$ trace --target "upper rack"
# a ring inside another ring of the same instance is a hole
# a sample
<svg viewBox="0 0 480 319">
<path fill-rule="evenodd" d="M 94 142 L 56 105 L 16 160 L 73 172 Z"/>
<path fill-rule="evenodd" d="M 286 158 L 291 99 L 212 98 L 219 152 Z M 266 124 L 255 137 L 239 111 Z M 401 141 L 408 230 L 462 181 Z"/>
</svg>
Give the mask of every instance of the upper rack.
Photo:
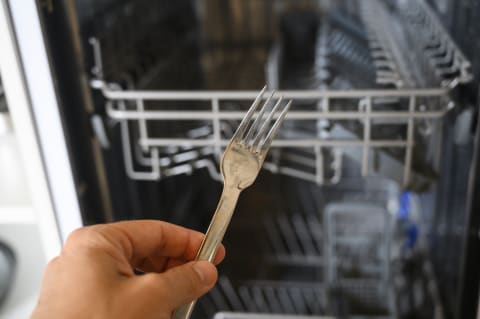
<svg viewBox="0 0 480 319">
<path fill-rule="evenodd" d="M 322 185 L 338 183 L 343 176 L 354 174 L 365 176 L 375 174 L 386 175 L 406 187 L 415 187 L 432 179 L 436 159 L 429 147 L 438 132 L 436 121 L 454 106 L 449 97 L 449 91 L 458 85 L 472 81 L 471 66 L 427 3 L 422 0 L 390 1 L 367 0 L 358 2 L 346 1 L 330 3 L 328 8 L 316 7 L 322 14 L 322 21 L 315 20 L 314 43 L 311 61 L 298 61 L 291 55 L 288 32 L 289 14 L 289 6 L 271 6 L 283 29 L 265 49 L 265 80 L 270 88 L 278 90 L 278 94 L 295 101 L 279 136 L 273 143 L 271 153 L 263 167 L 272 172 L 292 176 Z M 90 38 L 94 54 L 92 88 L 100 90 L 104 99 L 107 117 L 120 124 L 124 161 L 128 177 L 140 180 L 158 180 L 165 177 L 192 173 L 195 169 L 206 168 L 213 178 L 221 180 L 217 162 L 250 101 L 255 98 L 257 92 L 249 90 L 163 91 L 136 89 L 162 72 L 157 70 L 165 65 L 165 60 L 141 64 L 133 73 L 142 73 L 137 69 L 146 69 L 143 77 L 128 75 L 116 82 L 106 80 L 105 71 L 102 61 L 111 56 L 115 51 L 102 52 L 104 38 Z M 211 62 L 229 55 L 216 52 L 203 59 Z M 345 156 L 358 163 L 358 167 L 345 166 Z M 97 135 L 107 138 L 95 124 Z M 253 12 L 248 12 L 252 21 L 257 20 Z M 108 48 L 115 47 L 109 38 Z M 300 11 L 297 7 L 293 12 L 298 15 Z M 108 74 L 123 74 L 119 71 Z"/>
</svg>

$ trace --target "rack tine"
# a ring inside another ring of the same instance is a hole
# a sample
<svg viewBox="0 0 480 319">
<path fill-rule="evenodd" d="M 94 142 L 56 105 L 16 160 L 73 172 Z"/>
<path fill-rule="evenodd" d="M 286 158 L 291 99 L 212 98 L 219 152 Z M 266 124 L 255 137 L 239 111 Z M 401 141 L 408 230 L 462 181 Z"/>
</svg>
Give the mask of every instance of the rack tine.
<svg viewBox="0 0 480 319">
<path fill-rule="evenodd" d="M 306 313 L 308 309 L 306 303 L 305 304 L 305 299 L 302 295 L 302 291 L 298 287 L 294 287 L 290 289 L 289 293 L 293 301 L 296 313 Z"/>
<path fill-rule="evenodd" d="M 248 311 L 251 312 L 256 312 L 260 311 L 257 307 L 247 287 L 243 286 L 241 286 L 238 291 L 240 297 L 242 298 L 243 302 L 246 306 Z"/>
<path fill-rule="evenodd" d="M 295 233 L 292 229 L 293 229 L 286 215 L 281 215 L 278 219 L 277 221 L 280 229 L 281 234 L 282 233 L 290 253 L 297 256 L 302 254 L 302 250 Z"/>
<path fill-rule="evenodd" d="M 217 309 L 222 310 L 228 310 L 230 309 L 227 302 L 226 301 L 220 290 L 217 286 L 216 286 L 212 288 L 209 294 L 210 297 L 211 295 L 212 300 L 214 303 Z"/>
<path fill-rule="evenodd" d="M 288 252 L 288 248 L 286 248 L 277 229 L 277 225 L 270 220 L 265 220 L 264 223 L 267 236 L 272 246 L 273 251 L 276 256 L 280 255 L 285 254 Z"/>
<path fill-rule="evenodd" d="M 268 86 L 264 86 L 264 87 L 258 95 L 254 101 L 252 105 L 243 119 L 240 124 L 237 130 L 232 138 L 232 140 L 240 141 L 243 137 L 250 121 L 259 105 Z"/>
<path fill-rule="evenodd" d="M 277 296 L 273 287 L 266 287 L 264 290 L 265 295 L 268 302 L 273 313 L 283 313 L 284 311 L 282 304 L 279 300 Z"/>
<path fill-rule="evenodd" d="M 283 287 L 282 287 L 278 289 L 277 293 L 279 298 L 281 302 L 285 313 L 289 314 L 293 314 L 295 313 L 295 309 L 290 296 L 288 293 L 287 288 Z"/>
<path fill-rule="evenodd" d="M 223 291 L 227 298 L 232 308 L 232 310 L 237 311 L 241 311 L 245 310 L 237 294 L 228 277 L 222 276 L 218 279 L 218 282 Z"/>
<path fill-rule="evenodd" d="M 213 301 L 211 296 L 207 294 L 203 299 L 202 297 L 199 301 L 199 304 L 203 309 L 209 316 L 213 316 L 216 313 L 217 309 Z"/>
<path fill-rule="evenodd" d="M 252 287 L 252 293 L 258 309 L 261 311 L 259 312 L 272 312 L 275 310 L 273 309 L 269 309 L 267 301 L 266 301 L 261 289 L 258 287 Z"/>
</svg>

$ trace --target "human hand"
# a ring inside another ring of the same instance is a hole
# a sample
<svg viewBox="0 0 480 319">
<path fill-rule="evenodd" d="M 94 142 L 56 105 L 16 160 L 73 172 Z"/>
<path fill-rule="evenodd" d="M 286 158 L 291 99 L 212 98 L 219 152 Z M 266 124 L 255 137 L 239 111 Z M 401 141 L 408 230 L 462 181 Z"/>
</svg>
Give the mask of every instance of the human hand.
<svg viewBox="0 0 480 319">
<path fill-rule="evenodd" d="M 131 221 L 86 227 L 76 230 L 69 236 L 61 253 L 48 264 L 44 276 L 39 301 L 31 319 L 122 318 L 158 319 L 171 318 L 172 312 L 181 305 L 196 299 L 212 288 L 217 279 L 217 271 L 214 265 L 206 261 L 192 261 L 195 257 L 204 235 L 200 233 L 160 221 Z M 222 245 L 217 253 L 215 264 L 219 263 L 225 256 L 225 250 Z M 147 273 L 139 276 L 135 275 L 134 268 Z"/>
</svg>

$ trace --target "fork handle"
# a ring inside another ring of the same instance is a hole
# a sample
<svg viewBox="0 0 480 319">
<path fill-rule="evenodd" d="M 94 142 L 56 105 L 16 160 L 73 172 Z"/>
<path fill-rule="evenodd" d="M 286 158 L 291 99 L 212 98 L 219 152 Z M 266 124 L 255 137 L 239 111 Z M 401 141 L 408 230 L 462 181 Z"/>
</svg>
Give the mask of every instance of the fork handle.
<svg viewBox="0 0 480 319">
<path fill-rule="evenodd" d="M 222 194 L 205 236 L 200 247 L 195 260 L 205 260 L 213 262 L 218 248 L 222 241 L 229 224 L 238 200 L 241 190 L 236 187 L 230 187 L 224 186 Z M 193 311 L 196 301 L 196 299 L 190 303 L 182 306 L 177 309 L 171 319 L 189 319 Z"/>
</svg>

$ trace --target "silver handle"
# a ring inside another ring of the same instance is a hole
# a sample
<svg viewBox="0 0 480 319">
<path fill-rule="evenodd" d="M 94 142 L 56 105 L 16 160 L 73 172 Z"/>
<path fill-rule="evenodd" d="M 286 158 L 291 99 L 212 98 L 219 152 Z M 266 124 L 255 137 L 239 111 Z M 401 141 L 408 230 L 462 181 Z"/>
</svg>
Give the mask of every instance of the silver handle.
<svg viewBox="0 0 480 319">
<path fill-rule="evenodd" d="M 224 236 L 232 217 L 241 190 L 236 187 L 229 187 L 225 186 L 215 212 L 212 219 L 203 241 L 198 252 L 195 260 L 205 260 L 213 262 L 218 248 Z M 182 306 L 177 309 L 171 319 L 189 319 L 193 311 L 196 301 L 196 299 L 190 303 Z"/>
</svg>

